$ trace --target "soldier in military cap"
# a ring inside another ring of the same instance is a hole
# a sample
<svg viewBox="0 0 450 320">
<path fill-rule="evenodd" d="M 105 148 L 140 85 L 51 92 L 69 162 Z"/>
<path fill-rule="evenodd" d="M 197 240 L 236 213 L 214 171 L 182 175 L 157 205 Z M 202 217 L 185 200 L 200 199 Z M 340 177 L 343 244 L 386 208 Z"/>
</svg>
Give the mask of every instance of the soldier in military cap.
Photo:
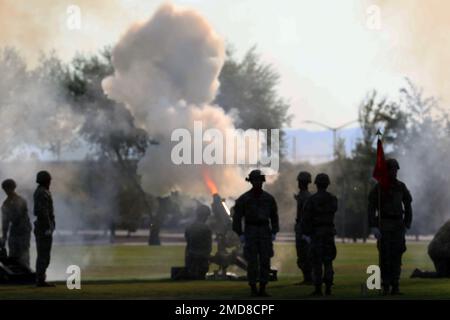
<svg viewBox="0 0 450 320">
<path fill-rule="evenodd" d="M 331 288 L 333 284 L 334 272 L 332 263 L 336 256 L 336 249 L 334 237 L 336 233 L 334 222 L 334 217 L 338 207 L 338 202 L 336 196 L 326 191 L 330 183 L 329 175 L 322 173 L 317 175 L 314 182 L 318 191 L 307 200 L 304 210 L 304 217 L 302 221 L 302 231 L 306 241 L 311 243 L 311 252 L 313 268 L 313 278 L 315 289 L 312 294 L 322 296 L 322 284 L 324 283 L 326 287 L 325 295 L 331 295 Z"/>
<path fill-rule="evenodd" d="M 369 195 L 368 216 L 369 214 L 369 224 L 371 231 L 377 239 L 377 245 L 379 252 L 381 274 L 383 290 L 383 294 L 388 294 L 390 289 L 393 295 L 400 294 L 399 287 L 399 282 L 401 271 L 401 264 L 402 256 L 406 249 L 405 236 L 406 230 L 410 228 L 412 221 L 412 197 L 408 189 L 405 184 L 397 179 L 397 173 L 400 167 L 396 159 L 388 159 L 386 162 L 389 179 L 389 187 L 383 188 L 379 183 L 372 189 Z"/>
<path fill-rule="evenodd" d="M 36 264 L 36 285 L 39 287 L 51 287 L 55 285 L 46 282 L 46 271 L 50 263 L 50 256 L 53 238 L 52 236 L 55 229 L 55 220 L 52 196 L 50 192 L 51 176 L 47 171 L 39 171 L 36 177 L 36 182 L 38 186 L 34 194 L 34 214 L 36 217 L 34 224 L 34 232 L 36 240 L 37 257 Z"/>
<path fill-rule="evenodd" d="M 266 291 L 266 286 L 269 280 L 270 264 L 270 258 L 273 257 L 273 242 L 279 229 L 279 221 L 276 202 L 273 196 L 262 189 L 262 186 L 265 181 L 265 177 L 260 170 L 252 170 L 246 180 L 252 184 L 252 188 L 237 199 L 235 205 L 235 212 L 233 216 L 233 229 L 240 237 L 241 241 L 244 245 L 244 254 L 248 264 L 247 272 L 248 282 L 250 286 L 252 296 L 269 296 Z M 242 230 L 242 219 L 244 219 L 245 226 Z M 258 292 L 257 285 L 258 279 L 260 284 Z"/>
<path fill-rule="evenodd" d="M 187 274 L 190 279 L 199 280 L 203 280 L 209 268 L 209 258 L 212 248 L 212 230 L 207 226 L 206 222 L 211 212 L 209 207 L 205 205 L 201 205 L 197 208 L 196 215 L 196 221 L 187 228 L 185 232 L 185 238 L 187 243 L 185 255 L 185 262 Z"/>
<path fill-rule="evenodd" d="M 2 181 L 2 187 L 7 196 L 2 206 L 2 239 L 4 243 L 8 242 L 9 257 L 12 258 L 20 264 L 29 268 L 30 264 L 30 259 L 29 252 L 31 233 L 32 228 L 28 214 L 27 204 L 25 200 L 15 192 L 16 186 L 15 180 L 10 179 Z"/>
<path fill-rule="evenodd" d="M 298 194 L 295 194 L 294 197 L 297 202 L 297 211 L 295 227 L 296 250 L 297 252 L 297 263 L 298 267 L 302 270 L 303 276 L 303 282 L 299 284 L 312 284 L 312 265 L 310 253 L 310 244 L 304 239 L 301 226 L 304 213 L 304 209 L 306 202 L 311 195 L 308 189 L 308 187 L 311 182 L 311 173 L 303 171 L 298 174 L 297 179 L 299 190 Z"/>
</svg>

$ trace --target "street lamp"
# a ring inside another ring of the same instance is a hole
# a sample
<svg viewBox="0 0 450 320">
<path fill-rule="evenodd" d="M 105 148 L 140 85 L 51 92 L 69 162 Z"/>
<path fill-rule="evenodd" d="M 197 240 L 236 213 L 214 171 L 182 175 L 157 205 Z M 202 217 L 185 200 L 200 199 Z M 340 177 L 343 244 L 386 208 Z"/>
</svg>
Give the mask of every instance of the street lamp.
<svg viewBox="0 0 450 320">
<path fill-rule="evenodd" d="M 337 141 L 337 132 L 342 129 L 354 123 L 358 122 L 358 120 L 353 120 L 349 122 L 347 122 L 339 126 L 333 127 L 316 121 L 310 120 L 306 120 L 302 122 L 305 123 L 314 124 L 322 127 L 327 129 L 328 130 L 332 131 L 333 135 L 333 137 L 334 160 L 338 159 Z M 344 244 L 345 240 L 345 229 L 346 219 L 345 208 L 343 208 L 342 211 L 342 241 Z M 342 201 L 345 206 L 345 197 L 344 195 Z M 333 162 L 332 170 L 335 171 L 334 167 L 336 166 Z"/>
<path fill-rule="evenodd" d="M 333 152 L 334 158 L 337 158 L 337 132 L 342 129 L 354 123 L 358 122 L 358 120 L 353 120 L 349 122 L 343 124 L 339 126 L 333 127 L 316 121 L 310 120 L 304 120 L 306 121 L 302 121 L 302 123 L 314 124 L 322 127 L 333 132 Z"/>
</svg>

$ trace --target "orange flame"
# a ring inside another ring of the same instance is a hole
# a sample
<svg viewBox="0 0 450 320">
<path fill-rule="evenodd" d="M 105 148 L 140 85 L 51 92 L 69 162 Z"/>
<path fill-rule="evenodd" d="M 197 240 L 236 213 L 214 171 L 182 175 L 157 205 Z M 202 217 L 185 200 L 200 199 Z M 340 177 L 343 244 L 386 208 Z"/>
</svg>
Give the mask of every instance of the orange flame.
<svg viewBox="0 0 450 320">
<path fill-rule="evenodd" d="M 218 190 L 216 185 L 209 175 L 208 171 L 205 169 L 206 170 L 202 170 L 204 181 L 207 187 L 211 193 L 212 194 L 218 194 Z"/>
</svg>

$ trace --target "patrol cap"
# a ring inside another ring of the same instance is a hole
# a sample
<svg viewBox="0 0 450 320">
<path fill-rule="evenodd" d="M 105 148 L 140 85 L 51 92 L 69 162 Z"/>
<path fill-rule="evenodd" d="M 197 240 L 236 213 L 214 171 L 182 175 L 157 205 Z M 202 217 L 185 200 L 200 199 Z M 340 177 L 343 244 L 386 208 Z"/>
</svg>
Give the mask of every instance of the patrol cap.
<svg viewBox="0 0 450 320">
<path fill-rule="evenodd" d="M 324 185 L 328 186 L 330 183 L 330 179 L 328 175 L 324 173 L 319 173 L 315 178 L 315 179 L 314 183 L 317 185 Z"/>
<path fill-rule="evenodd" d="M 395 169 L 399 170 L 400 168 L 399 164 L 397 160 L 393 158 L 386 160 L 386 165 L 388 169 Z"/>
<path fill-rule="evenodd" d="M 312 180 L 311 175 L 309 172 L 306 171 L 302 171 L 298 174 L 297 179 L 299 181 L 304 181 L 310 183 L 311 183 Z"/>
<path fill-rule="evenodd" d="M 246 181 L 252 182 L 250 181 L 255 181 L 259 180 L 264 182 L 265 180 L 265 176 L 266 175 L 262 174 L 261 170 L 257 169 L 251 171 L 246 179 Z"/>
<path fill-rule="evenodd" d="M 4 190 L 14 190 L 16 187 L 16 182 L 12 179 L 7 179 L 3 181 L 1 185 Z"/>
<path fill-rule="evenodd" d="M 41 171 L 37 173 L 36 178 L 36 183 L 40 184 L 44 184 L 49 182 L 50 180 L 51 182 L 51 176 L 49 172 L 45 171 Z"/>
</svg>

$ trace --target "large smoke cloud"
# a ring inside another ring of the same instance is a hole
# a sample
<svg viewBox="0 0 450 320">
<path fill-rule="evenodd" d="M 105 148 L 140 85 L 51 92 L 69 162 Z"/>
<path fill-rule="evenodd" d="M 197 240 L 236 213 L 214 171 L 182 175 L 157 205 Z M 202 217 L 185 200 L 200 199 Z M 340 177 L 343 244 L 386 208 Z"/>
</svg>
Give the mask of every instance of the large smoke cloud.
<svg viewBox="0 0 450 320">
<path fill-rule="evenodd" d="M 194 121 L 202 121 L 203 129 L 214 128 L 225 134 L 226 129 L 233 129 L 233 119 L 219 107 L 210 105 L 216 94 L 219 86 L 218 76 L 224 62 L 225 53 L 223 40 L 217 35 L 205 19 L 193 10 L 175 7 L 171 4 L 165 4 L 159 8 L 152 18 L 143 23 L 133 25 L 123 37 L 113 50 L 114 75 L 104 80 L 104 90 L 113 99 L 125 103 L 132 112 L 140 126 L 146 129 L 152 137 L 159 141 L 159 145 L 150 147 L 137 169 L 142 176 L 144 189 L 152 194 L 165 194 L 175 189 L 180 189 L 193 195 L 205 194 L 207 191 L 202 180 L 202 165 L 185 165 L 179 166 L 172 164 L 170 154 L 174 144 L 169 140 L 174 129 L 183 128 L 193 131 Z M 236 166 L 213 165 L 208 167 L 211 176 L 218 185 L 219 192 L 229 195 L 242 191 L 244 184 Z"/>
</svg>

